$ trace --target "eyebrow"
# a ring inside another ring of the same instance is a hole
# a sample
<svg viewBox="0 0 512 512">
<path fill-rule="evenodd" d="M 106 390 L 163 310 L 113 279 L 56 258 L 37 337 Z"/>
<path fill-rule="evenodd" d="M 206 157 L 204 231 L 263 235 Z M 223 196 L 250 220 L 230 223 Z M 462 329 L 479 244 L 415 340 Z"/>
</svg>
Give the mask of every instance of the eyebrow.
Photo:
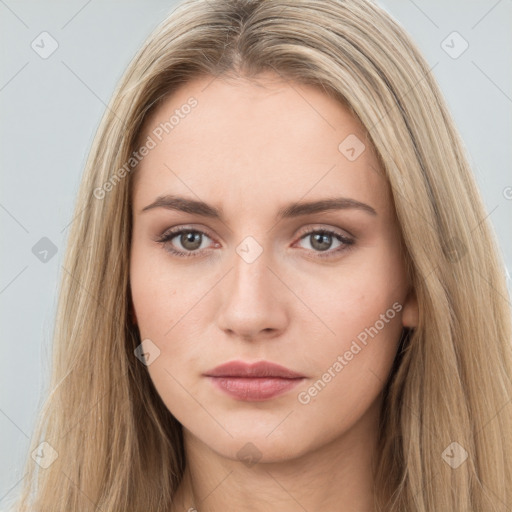
<svg viewBox="0 0 512 512">
<path fill-rule="evenodd" d="M 362 211 L 374 216 L 378 215 L 376 210 L 369 205 L 353 199 L 344 197 L 339 197 L 307 202 L 294 202 L 280 209 L 277 214 L 277 219 L 284 219 L 325 212 L 329 211 L 354 209 Z M 202 201 L 196 200 L 174 195 L 165 195 L 157 197 L 155 201 L 143 208 L 140 212 L 141 213 L 157 208 L 162 208 L 174 210 L 220 220 L 224 222 L 222 210 L 217 208 Z"/>
</svg>

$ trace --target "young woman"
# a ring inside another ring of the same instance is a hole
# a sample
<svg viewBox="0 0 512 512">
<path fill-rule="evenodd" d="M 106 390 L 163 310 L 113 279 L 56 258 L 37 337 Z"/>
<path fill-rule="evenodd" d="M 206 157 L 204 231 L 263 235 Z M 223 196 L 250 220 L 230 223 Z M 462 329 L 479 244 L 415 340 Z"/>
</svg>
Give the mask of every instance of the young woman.
<svg viewBox="0 0 512 512">
<path fill-rule="evenodd" d="M 503 265 L 459 136 L 427 64 L 403 29 L 377 5 L 363 0 L 193 0 L 183 3 L 154 31 L 128 68 L 106 112 L 86 166 L 67 248 L 56 328 L 52 388 L 35 433 L 24 493 L 17 510 L 58 511 L 319 511 L 504 511 L 512 508 L 512 369 L 510 312 Z"/>
</svg>

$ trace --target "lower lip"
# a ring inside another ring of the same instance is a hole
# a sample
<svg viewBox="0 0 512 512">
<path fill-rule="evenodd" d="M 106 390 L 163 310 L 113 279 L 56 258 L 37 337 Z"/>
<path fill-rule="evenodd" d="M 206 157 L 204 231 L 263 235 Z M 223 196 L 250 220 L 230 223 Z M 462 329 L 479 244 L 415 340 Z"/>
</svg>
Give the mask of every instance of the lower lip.
<svg viewBox="0 0 512 512">
<path fill-rule="evenodd" d="M 225 393 L 239 400 L 250 401 L 262 401 L 270 399 L 284 393 L 302 382 L 304 378 L 293 378 L 295 379 L 263 377 L 259 378 L 237 377 L 214 377 L 208 376 L 212 383 Z"/>
</svg>

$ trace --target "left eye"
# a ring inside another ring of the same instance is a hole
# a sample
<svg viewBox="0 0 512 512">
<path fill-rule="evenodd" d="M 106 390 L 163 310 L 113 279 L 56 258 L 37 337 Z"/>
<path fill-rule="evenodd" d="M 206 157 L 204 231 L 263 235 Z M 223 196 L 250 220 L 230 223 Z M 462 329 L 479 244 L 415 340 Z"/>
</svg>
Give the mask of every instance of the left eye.
<svg viewBox="0 0 512 512">
<path fill-rule="evenodd" d="M 193 257 L 198 256 L 205 247 L 202 247 L 205 238 L 211 239 L 207 234 L 201 231 L 197 230 L 183 228 L 178 230 L 165 233 L 156 241 L 162 244 L 168 252 L 180 257 Z M 309 238 L 312 252 L 324 253 L 326 254 L 318 254 L 318 257 L 328 257 L 347 249 L 354 243 L 354 240 L 337 232 L 324 229 L 315 229 L 304 234 L 300 237 L 299 241 Z M 177 238 L 183 249 L 177 249 L 171 241 Z M 337 239 L 339 243 L 338 247 L 333 250 L 329 250 L 333 244 L 333 239 Z"/>
<path fill-rule="evenodd" d="M 314 251 L 315 252 L 325 252 L 329 250 L 333 243 L 333 239 L 336 239 L 339 243 L 337 248 L 329 252 L 329 254 L 336 253 L 345 248 L 353 243 L 353 240 L 345 236 L 333 231 L 322 229 L 324 230 L 317 230 L 311 231 L 302 236 L 299 240 L 310 240 L 309 244 Z"/>
</svg>

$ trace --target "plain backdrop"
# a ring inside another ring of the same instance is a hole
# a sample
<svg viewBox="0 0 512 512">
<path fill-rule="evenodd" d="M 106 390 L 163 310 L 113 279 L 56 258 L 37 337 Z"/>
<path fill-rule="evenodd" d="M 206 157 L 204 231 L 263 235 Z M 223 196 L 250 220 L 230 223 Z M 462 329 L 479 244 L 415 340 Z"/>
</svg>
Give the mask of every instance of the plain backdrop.
<svg viewBox="0 0 512 512">
<path fill-rule="evenodd" d="M 0 226 L 3 251 L 0 270 L 0 298 L 2 321 L 0 372 L 0 509 L 4 509 L 18 491 L 23 477 L 22 463 L 28 454 L 29 442 L 35 419 L 47 389 L 51 351 L 51 340 L 61 267 L 76 194 L 88 151 L 102 114 L 118 80 L 134 54 L 150 32 L 177 3 L 172 1 L 152 0 L 24 1 L 0 0 L 0 107 L 1 153 Z M 512 0 L 378 0 L 404 26 L 422 50 L 444 94 L 467 147 L 479 186 L 508 268 L 512 269 L 512 171 L 512 67 L 509 60 L 512 53 Z M 44 58 L 40 54 L 52 50 L 52 45 L 59 44 L 52 54 Z M 41 257 L 41 248 L 50 251 Z"/>
</svg>

